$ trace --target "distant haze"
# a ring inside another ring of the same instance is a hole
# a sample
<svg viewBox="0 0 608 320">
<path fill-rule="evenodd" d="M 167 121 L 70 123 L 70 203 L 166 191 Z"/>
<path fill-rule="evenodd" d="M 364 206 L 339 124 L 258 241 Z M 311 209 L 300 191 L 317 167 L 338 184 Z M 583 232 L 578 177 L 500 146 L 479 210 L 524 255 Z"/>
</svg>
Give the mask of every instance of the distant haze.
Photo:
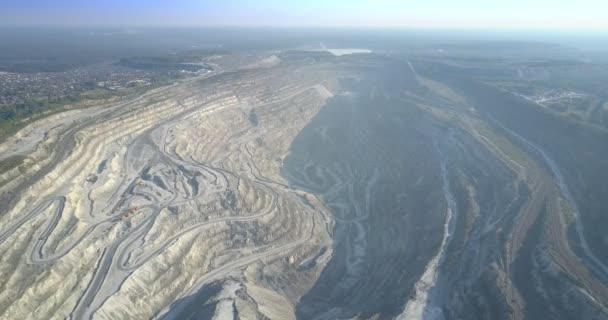
<svg viewBox="0 0 608 320">
<path fill-rule="evenodd" d="M 425 28 L 490 28 L 511 29 L 608 30 L 608 0 L 503 0 L 499 1 L 493 0 L 364 0 L 360 1 L 342 0 L 333 1 L 323 0 L 295 1 L 273 0 L 233 0 L 219 1 L 197 0 L 139 0 L 129 1 L 119 0 L 97 1 L 65 0 L 3 0 L 0 4 L 0 25 L 110 25 L 133 26 L 230 26 L 331 27 L 402 27 Z"/>
</svg>

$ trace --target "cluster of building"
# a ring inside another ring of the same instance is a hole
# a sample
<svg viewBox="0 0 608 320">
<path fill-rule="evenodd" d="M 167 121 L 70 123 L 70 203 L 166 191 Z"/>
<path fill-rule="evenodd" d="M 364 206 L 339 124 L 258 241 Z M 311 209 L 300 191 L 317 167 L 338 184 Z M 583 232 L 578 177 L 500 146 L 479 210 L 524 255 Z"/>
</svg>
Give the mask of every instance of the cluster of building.
<svg viewBox="0 0 608 320">
<path fill-rule="evenodd" d="M 123 88 L 145 86 L 149 85 L 154 72 L 123 67 L 111 64 L 104 64 L 84 67 L 62 72 L 15 73 L 11 72 L 0 72 L 0 105 L 9 105 L 22 103 L 35 98 L 58 98 L 77 94 L 89 90 L 100 88 L 115 90 Z"/>
</svg>

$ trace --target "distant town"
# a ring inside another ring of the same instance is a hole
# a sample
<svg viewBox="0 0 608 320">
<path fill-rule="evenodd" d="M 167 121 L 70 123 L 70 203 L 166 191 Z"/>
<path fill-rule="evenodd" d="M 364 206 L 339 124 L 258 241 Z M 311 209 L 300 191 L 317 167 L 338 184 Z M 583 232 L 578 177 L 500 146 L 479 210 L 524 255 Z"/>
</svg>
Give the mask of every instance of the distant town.
<svg viewBox="0 0 608 320">
<path fill-rule="evenodd" d="M 79 94 L 91 90 L 99 89 L 113 91 L 127 88 L 142 87 L 148 86 L 159 81 L 186 76 L 197 72 L 182 70 L 161 71 L 153 70 L 145 70 L 122 66 L 114 63 L 106 63 L 83 67 L 61 72 L 43 72 L 27 73 L 0 71 L 0 105 L 14 105 L 26 103 L 32 99 L 55 99 Z"/>
</svg>

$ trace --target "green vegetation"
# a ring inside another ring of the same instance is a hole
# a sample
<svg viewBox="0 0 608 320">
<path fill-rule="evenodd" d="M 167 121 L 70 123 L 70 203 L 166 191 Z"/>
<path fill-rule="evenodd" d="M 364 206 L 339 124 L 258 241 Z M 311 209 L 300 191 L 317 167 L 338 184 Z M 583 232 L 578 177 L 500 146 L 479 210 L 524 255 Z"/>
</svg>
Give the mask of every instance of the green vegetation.
<svg viewBox="0 0 608 320">
<path fill-rule="evenodd" d="M 56 72 L 63 72 L 91 64 L 93 61 L 90 57 L 80 56 L 77 53 L 69 57 L 63 57 L 45 58 L 28 61 L 11 62 L 0 64 L 0 71 L 20 73 Z"/>
<path fill-rule="evenodd" d="M 76 103 L 82 99 L 78 96 L 69 95 L 71 96 L 60 97 L 58 98 L 53 97 L 47 98 L 31 98 L 26 100 L 25 102 L 12 105 L 0 105 L 0 141 L 17 131 L 28 122 L 37 119 L 46 114 L 57 112 L 67 105 Z"/>
<path fill-rule="evenodd" d="M 97 87 L 96 81 L 91 80 L 83 83 L 83 91 L 63 96 L 39 96 L 31 97 L 19 103 L 9 104 L 0 104 L 0 142 L 29 123 L 33 121 L 57 112 L 80 105 L 87 101 L 108 100 L 142 93 L 148 90 L 167 85 L 186 76 L 181 70 L 195 72 L 201 70 L 211 70 L 210 66 L 198 63 L 204 58 L 213 55 L 226 53 L 226 50 L 208 49 L 194 49 L 172 54 L 166 54 L 146 56 L 136 56 L 120 60 L 117 64 L 137 69 L 153 71 L 147 86 L 143 87 L 131 87 L 114 90 Z M 27 73 L 64 71 L 83 65 L 91 64 L 82 56 L 78 55 L 74 57 L 70 56 L 63 59 L 36 59 L 31 61 L 8 64 L 0 62 L 0 71 L 20 72 Z"/>
<path fill-rule="evenodd" d="M 141 56 L 129 58 L 132 60 L 136 60 L 141 62 L 159 64 L 182 64 L 187 63 L 200 62 L 204 58 L 214 55 L 228 54 L 228 50 L 210 49 L 195 49 L 179 52 L 174 54 L 170 54 L 161 56 L 149 56 L 143 57 Z"/>
<path fill-rule="evenodd" d="M 22 103 L 11 105 L 0 105 L 0 141 L 2 141 L 16 132 L 28 124 L 52 114 L 74 107 L 75 108 L 88 101 L 102 101 L 130 96 L 144 93 L 145 91 L 167 85 L 180 78 L 180 76 L 164 75 L 159 75 L 152 78 L 149 86 L 143 87 L 119 89 L 120 90 L 111 90 L 99 88 L 86 91 L 78 94 L 61 97 L 45 97 L 31 98 Z"/>
<path fill-rule="evenodd" d="M 117 63 L 122 66 L 136 69 L 160 71 L 164 71 L 166 72 L 184 70 L 195 72 L 201 70 L 209 70 L 212 68 L 199 62 L 204 58 L 213 55 L 226 53 L 226 51 L 218 50 L 210 50 L 203 49 L 199 50 L 191 50 L 168 55 L 156 56 L 136 56 L 122 59 Z"/>
<path fill-rule="evenodd" d="M 10 170 L 22 164 L 24 159 L 27 157 L 20 155 L 16 155 L 7 158 L 1 161 L 0 162 L 0 174 L 1 174 Z"/>
</svg>

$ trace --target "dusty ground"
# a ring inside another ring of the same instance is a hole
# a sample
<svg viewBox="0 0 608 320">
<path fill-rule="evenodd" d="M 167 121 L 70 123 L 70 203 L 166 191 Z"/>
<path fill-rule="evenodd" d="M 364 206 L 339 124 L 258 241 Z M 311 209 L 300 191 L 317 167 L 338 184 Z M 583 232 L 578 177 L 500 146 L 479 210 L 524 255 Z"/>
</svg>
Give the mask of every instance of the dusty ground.
<svg viewBox="0 0 608 320">
<path fill-rule="evenodd" d="M 315 52 L 273 53 L 242 59 L 217 57 L 214 73 L 155 90 L 133 100 L 61 113 L 30 125 L 0 146 L 0 161 L 17 155 L 25 158 L 23 164 L 0 175 L 0 317 L 8 319 L 141 319 L 154 318 L 331 319 L 342 318 L 465 319 L 606 318 L 608 267 L 596 241 L 587 239 L 588 211 L 573 188 L 570 162 L 556 160 L 551 146 L 541 144 L 532 131 L 513 126 L 508 114 L 491 103 L 490 89 L 465 78 L 449 77 L 421 62 L 367 53 L 337 56 Z M 233 61 L 225 68 L 222 61 Z"/>
</svg>

